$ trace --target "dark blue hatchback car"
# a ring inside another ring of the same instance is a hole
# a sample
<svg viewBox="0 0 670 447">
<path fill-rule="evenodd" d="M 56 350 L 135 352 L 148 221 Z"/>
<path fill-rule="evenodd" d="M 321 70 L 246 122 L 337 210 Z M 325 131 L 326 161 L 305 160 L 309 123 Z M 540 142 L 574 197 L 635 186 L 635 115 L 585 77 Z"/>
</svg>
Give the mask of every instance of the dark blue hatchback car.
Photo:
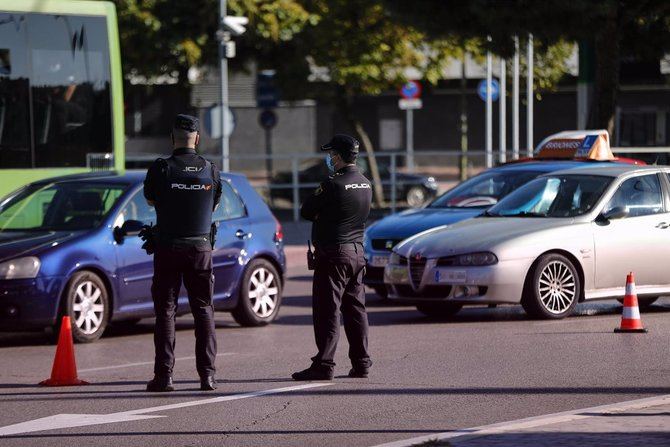
<svg viewBox="0 0 670 447">
<path fill-rule="evenodd" d="M 30 330 L 57 326 L 62 315 L 69 315 L 73 323 L 73 337 L 80 342 L 94 341 L 100 337 L 110 322 L 135 322 L 142 318 L 154 316 L 150 290 L 153 272 L 153 258 L 141 250 L 142 240 L 136 236 L 142 224 L 156 223 L 155 211 L 147 203 L 142 192 L 145 173 L 130 171 L 122 175 L 111 173 L 88 174 L 55 178 L 30 184 L 0 201 L 0 330 Z M 236 321 L 245 326 L 264 325 L 275 319 L 280 307 L 286 262 L 283 247 L 281 226 L 264 202 L 242 175 L 222 173 L 223 189 L 221 204 L 213 215 L 219 230 L 213 257 L 215 279 L 214 308 L 220 311 L 231 311 Z M 188 312 L 188 302 L 183 289 L 179 299 L 179 315 Z"/>
</svg>

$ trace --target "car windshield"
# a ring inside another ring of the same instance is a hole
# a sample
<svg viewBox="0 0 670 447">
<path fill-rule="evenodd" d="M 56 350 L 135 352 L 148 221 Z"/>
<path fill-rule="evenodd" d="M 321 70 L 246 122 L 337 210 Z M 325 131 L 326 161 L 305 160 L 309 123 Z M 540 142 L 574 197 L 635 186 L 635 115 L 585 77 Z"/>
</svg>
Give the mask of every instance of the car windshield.
<svg viewBox="0 0 670 447">
<path fill-rule="evenodd" d="M 489 207 L 497 203 L 500 199 L 524 184 L 541 174 L 543 172 L 531 171 L 519 171 L 515 170 L 505 171 L 493 171 L 485 172 L 462 183 L 436 199 L 427 207 L 432 208 L 456 208 Z"/>
<path fill-rule="evenodd" d="M 563 175 L 559 176 L 549 176 L 536 179 L 516 190 L 485 212 L 483 216 L 508 217 L 572 217 L 581 215 L 590 211 L 597 202 L 612 181 L 612 177 L 587 175 Z"/>
<path fill-rule="evenodd" d="M 95 228 L 100 224 L 115 202 L 129 185 L 121 184 L 107 184 L 79 181 L 73 181 L 29 186 L 0 206 L 0 231 L 33 231 L 46 230 L 50 231 L 69 230 L 83 230 Z"/>
</svg>

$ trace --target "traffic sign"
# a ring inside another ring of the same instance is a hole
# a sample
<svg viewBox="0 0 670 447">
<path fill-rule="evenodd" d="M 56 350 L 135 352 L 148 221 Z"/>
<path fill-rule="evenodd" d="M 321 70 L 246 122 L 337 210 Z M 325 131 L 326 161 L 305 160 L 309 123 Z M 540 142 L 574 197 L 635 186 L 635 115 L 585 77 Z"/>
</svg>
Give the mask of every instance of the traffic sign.
<svg viewBox="0 0 670 447">
<path fill-rule="evenodd" d="M 491 97 L 492 101 L 496 101 L 499 98 L 500 88 L 498 81 L 495 79 L 491 79 Z M 487 92 L 486 85 L 486 80 L 482 80 L 478 85 L 477 92 L 479 97 L 484 101 L 486 101 Z"/>
<path fill-rule="evenodd" d="M 409 81 L 403 85 L 400 90 L 400 95 L 405 99 L 409 99 L 420 98 L 422 89 L 420 83 L 416 81 Z"/>
<path fill-rule="evenodd" d="M 261 112 L 259 116 L 259 123 L 265 130 L 271 129 L 277 125 L 278 119 L 276 113 L 270 109 L 266 109 Z"/>
<path fill-rule="evenodd" d="M 272 70 L 264 70 L 257 75 L 257 107 L 262 108 L 272 108 L 277 107 L 279 98 L 279 93 L 276 87 L 274 78 L 275 72 Z"/>
<path fill-rule="evenodd" d="M 221 105 L 217 105 L 207 109 L 204 115 L 204 127 L 207 134 L 213 139 L 218 139 L 222 137 L 221 122 Z M 235 117 L 230 108 L 226 107 L 225 119 L 226 117 L 225 129 L 226 137 L 229 137 L 232 133 L 235 127 Z"/>
<path fill-rule="evenodd" d="M 403 98 L 399 100 L 399 108 L 402 110 L 408 110 L 421 109 L 422 107 L 422 100 L 418 98 L 414 98 L 408 99 Z"/>
</svg>

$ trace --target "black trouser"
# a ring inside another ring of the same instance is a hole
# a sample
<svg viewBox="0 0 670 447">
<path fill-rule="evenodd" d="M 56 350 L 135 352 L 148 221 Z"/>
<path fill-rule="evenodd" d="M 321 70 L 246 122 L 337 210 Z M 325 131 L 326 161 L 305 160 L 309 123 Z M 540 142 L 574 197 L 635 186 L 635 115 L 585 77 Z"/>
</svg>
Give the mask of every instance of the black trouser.
<svg viewBox="0 0 670 447">
<path fill-rule="evenodd" d="M 335 365 L 334 357 L 339 337 L 340 325 L 340 310 L 342 314 L 345 331 L 349 344 L 349 358 L 355 368 L 368 368 L 372 364 L 368 352 L 368 321 L 365 306 L 365 293 L 362 281 L 365 271 L 365 260 L 362 244 L 344 244 L 317 248 L 313 285 L 313 322 L 318 354 L 312 358 L 313 366 L 332 369 Z"/>
<path fill-rule="evenodd" d="M 174 367 L 175 321 L 178 298 L 182 280 L 188 293 L 189 305 L 195 321 L 196 355 L 196 368 L 201 377 L 214 375 L 217 347 L 212 299 L 214 280 L 212 273 L 212 251 L 194 247 L 180 247 L 158 246 L 154 256 L 154 273 L 152 291 L 156 320 L 154 335 L 155 353 L 155 362 L 154 373 L 159 376 L 171 375 Z"/>
</svg>

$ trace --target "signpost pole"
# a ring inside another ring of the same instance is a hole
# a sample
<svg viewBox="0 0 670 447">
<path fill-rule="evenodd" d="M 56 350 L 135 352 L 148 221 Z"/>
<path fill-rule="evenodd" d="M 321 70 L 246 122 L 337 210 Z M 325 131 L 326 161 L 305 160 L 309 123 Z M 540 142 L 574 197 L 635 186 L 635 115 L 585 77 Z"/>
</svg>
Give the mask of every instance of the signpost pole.
<svg viewBox="0 0 670 447">
<path fill-rule="evenodd" d="M 487 51 L 486 56 L 486 117 L 485 164 L 486 168 L 491 168 L 493 164 L 492 155 L 492 85 L 492 57 L 490 51 Z"/>
<path fill-rule="evenodd" d="M 513 64 L 513 118 L 512 141 L 513 159 L 519 159 L 519 42 L 518 35 L 514 37 L 515 50 Z"/>
<path fill-rule="evenodd" d="M 410 172 L 414 172 L 414 163 L 413 132 L 413 109 L 406 109 L 406 140 L 407 162 L 407 167 Z"/>
<path fill-rule="evenodd" d="M 500 61 L 500 83 L 499 106 L 499 163 L 506 163 L 506 88 L 506 60 L 501 58 Z"/>
<path fill-rule="evenodd" d="M 219 45 L 220 71 L 220 86 L 221 92 L 220 96 L 221 104 L 221 154 L 222 160 L 221 164 L 223 173 L 230 171 L 229 148 L 229 141 L 228 132 L 226 128 L 226 112 L 229 100 L 228 93 L 228 75 L 227 58 L 225 52 L 225 47 L 227 42 L 226 38 L 220 40 Z M 220 24 L 222 26 L 226 17 L 226 0 L 220 0 Z M 224 31 L 223 36 L 229 36 Z"/>
<path fill-rule="evenodd" d="M 272 127 L 266 127 L 265 131 L 266 153 L 267 157 L 266 158 L 266 167 L 268 179 L 269 181 L 272 177 L 273 168 L 272 151 Z"/>
</svg>

